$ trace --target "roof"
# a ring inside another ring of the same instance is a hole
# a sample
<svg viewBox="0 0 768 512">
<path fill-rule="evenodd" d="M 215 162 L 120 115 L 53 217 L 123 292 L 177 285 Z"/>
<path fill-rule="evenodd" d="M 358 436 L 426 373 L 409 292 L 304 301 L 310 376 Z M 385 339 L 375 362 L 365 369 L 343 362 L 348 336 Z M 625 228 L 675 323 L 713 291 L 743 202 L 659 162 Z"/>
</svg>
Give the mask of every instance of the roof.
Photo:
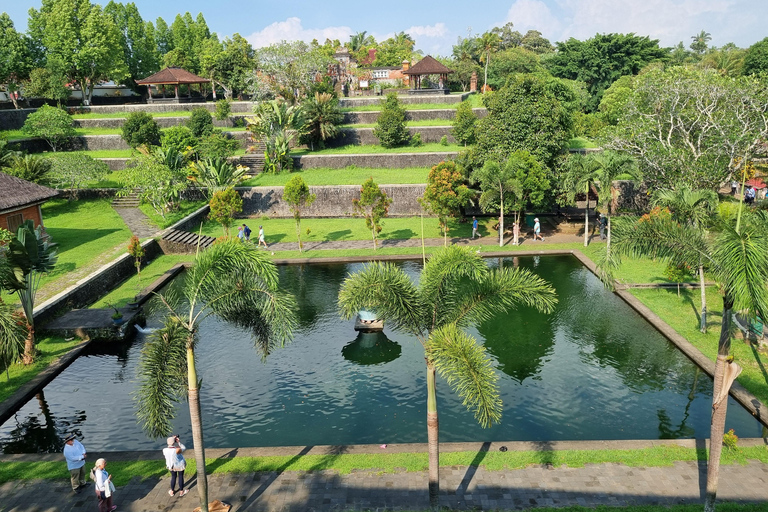
<svg viewBox="0 0 768 512">
<path fill-rule="evenodd" d="M 442 74 L 447 74 L 455 72 L 445 66 L 432 57 L 428 55 L 421 60 L 409 69 L 402 72 L 407 75 L 419 75 Z"/>
<path fill-rule="evenodd" d="M 750 186 L 750 185 L 758 189 L 766 188 L 766 185 L 761 178 L 754 178 L 746 181 L 746 185 Z"/>
<path fill-rule="evenodd" d="M 59 192 L 50 188 L 32 183 L 16 177 L 0 172 L 0 211 L 8 210 L 42 202 L 52 198 L 58 196 Z"/>
<path fill-rule="evenodd" d="M 136 81 L 137 84 L 145 85 L 150 84 L 181 84 L 208 83 L 210 80 L 196 75 L 179 67 L 168 67 L 146 78 Z"/>
</svg>

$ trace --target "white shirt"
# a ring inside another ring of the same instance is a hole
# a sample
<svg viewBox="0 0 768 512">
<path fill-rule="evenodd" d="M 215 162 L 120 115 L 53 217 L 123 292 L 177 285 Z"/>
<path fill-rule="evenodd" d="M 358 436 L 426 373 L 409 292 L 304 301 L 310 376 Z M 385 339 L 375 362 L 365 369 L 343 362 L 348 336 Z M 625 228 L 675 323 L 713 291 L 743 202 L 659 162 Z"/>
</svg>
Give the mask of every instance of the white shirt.
<svg viewBox="0 0 768 512">
<path fill-rule="evenodd" d="M 182 471 L 185 469 L 186 465 L 185 459 L 181 453 L 177 453 L 177 446 L 171 446 L 163 449 L 163 453 L 165 457 L 166 461 L 166 466 L 169 470 L 178 471 Z M 185 450 L 185 446 L 179 442 L 178 445 L 182 452 Z"/>
<path fill-rule="evenodd" d="M 85 460 L 86 450 L 82 444 L 78 440 L 74 440 L 72 445 L 66 444 L 64 448 L 63 453 L 67 463 L 68 470 L 79 469 L 85 465 Z"/>
</svg>

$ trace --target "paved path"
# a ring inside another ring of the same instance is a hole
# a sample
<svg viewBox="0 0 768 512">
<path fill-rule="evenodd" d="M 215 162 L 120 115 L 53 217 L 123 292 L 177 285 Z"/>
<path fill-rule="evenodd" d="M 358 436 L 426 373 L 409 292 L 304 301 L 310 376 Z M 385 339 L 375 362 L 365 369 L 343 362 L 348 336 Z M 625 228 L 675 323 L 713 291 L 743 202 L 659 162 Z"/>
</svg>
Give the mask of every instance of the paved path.
<svg viewBox="0 0 768 512">
<path fill-rule="evenodd" d="M 132 208 L 114 207 L 115 211 L 119 214 L 132 233 L 142 239 L 154 236 L 157 232 L 158 228 L 152 224 L 147 216 L 138 208 Z"/>
<path fill-rule="evenodd" d="M 634 468 L 618 464 L 597 464 L 579 468 L 537 466 L 519 470 L 487 471 L 482 468 L 450 467 L 441 469 L 441 505 L 454 509 L 511 510 L 547 506 L 661 504 L 703 503 L 706 471 L 706 463 L 679 462 L 670 467 Z M 216 475 L 209 477 L 209 497 L 233 504 L 232 511 L 265 511 L 274 512 L 309 511 L 422 510 L 428 509 L 427 478 L 426 472 L 387 474 L 363 471 L 341 476 L 329 471 L 298 472 Z M 11 482 L 0 485 L 1 507 L 6 512 L 95 511 L 95 499 L 90 488 L 77 496 L 72 492 L 64 469 L 61 481 L 37 481 Z M 135 476 L 128 485 L 118 488 L 113 499 L 119 511 L 188 511 L 199 505 L 193 478 L 190 493 L 183 498 L 167 496 L 169 478 L 141 480 Z M 768 465 L 750 461 L 746 466 L 730 465 L 721 467 L 718 496 L 719 500 L 752 503 L 768 503 Z"/>
</svg>

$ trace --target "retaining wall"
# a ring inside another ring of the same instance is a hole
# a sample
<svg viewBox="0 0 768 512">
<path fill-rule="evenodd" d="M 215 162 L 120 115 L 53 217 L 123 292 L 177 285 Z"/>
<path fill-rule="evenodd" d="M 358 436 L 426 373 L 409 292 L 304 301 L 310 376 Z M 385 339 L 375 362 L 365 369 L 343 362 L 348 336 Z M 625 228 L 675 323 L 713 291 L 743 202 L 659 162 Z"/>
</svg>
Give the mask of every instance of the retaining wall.
<svg viewBox="0 0 768 512">
<path fill-rule="evenodd" d="M 379 139 L 373 133 L 374 128 L 346 128 L 341 130 L 336 138 L 326 141 L 327 147 L 338 147 L 348 145 L 379 145 Z M 421 133 L 421 139 L 423 143 L 434 143 L 439 142 L 443 136 L 447 136 L 449 143 L 455 143 L 456 141 L 451 133 L 452 127 L 449 125 L 445 126 L 431 126 L 411 127 L 407 128 L 411 136 L 417 133 Z"/>
<path fill-rule="evenodd" d="M 126 118 L 102 118 L 100 119 L 75 119 L 73 122 L 74 126 L 80 128 L 110 128 L 117 129 L 121 128 Z M 244 126 L 245 115 L 235 115 L 223 120 L 212 119 L 214 126 L 221 128 L 230 128 L 238 126 Z M 154 119 L 161 128 L 166 128 L 183 125 L 189 120 L 189 117 L 155 117 Z"/>
<path fill-rule="evenodd" d="M 294 156 L 294 166 L 299 169 L 307 169 L 323 167 L 334 168 L 345 168 L 351 165 L 359 167 L 386 168 L 431 167 L 443 161 L 454 159 L 459 154 L 455 152 L 445 152 L 425 153 L 400 153 L 378 154 L 355 154 L 333 155 L 312 155 Z"/>
<path fill-rule="evenodd" d="M 398 90 L 398 99 L 402 105 L 414 104 L 431 103 L 448 104 L 459 103 L 473 93 L 453 94 L 448 95 L 442 94 L 436 94 L 408 95 L 407 91 L 403 90 Z M 379 105 L 385 98 L 384 94 L 383 96 L 342 98 L 339 99 L 339 106 L 343 108 L 350 108 L 358 106 Z"/>
<path fill-rule="evenodd" d="M 456 113 L 456 109 L 429 109 L 427 110 L 406 110 L 406 120 L 411 121 L 415 121 L 439 119 L 453 120 Z M 379 111 L 367 111 L 365 112 L 347 112 L 343 114 L 343 124 L 375 124 L 380 113 Z M 473 111 L 479 118 L 487 116 L 487 110 L 484 108 L 474 108 Z"/>
<path fill-rule="evenodd" d="M 124 150 L 130 148 L 120 135 L 88 135 L 86 136 L 71 137 L 70 142 L 69 150 Z M 14 142 L 21 150 L 25 150 L 31 153 L 36 153 L 50 150 L 50 146 L 43 140 L 30 138 L 31 139 L 22 139 Z M 235 132 L 223 132 L 230 137 L 242 141 L 242 146 L 245 147 L 245 140 L 247 136 L 247 132 L 243 131 Z"/>
<path fill-rule="evenodd" d="M 340 217 L 349 216 L 353 213 L 352 200 L 360 198 L 360 185 L 345 185 L 343 186 L 324 186 L 310 187 L 310 191 L 317 195 L 317 199 L 302 213 L 302 217 Z M 282 199 L 283 187 L 243 187 L 237 189 L 243 197 L 243 214 L 250 216 L 267 215 L 271 217 L 292 217 L 289 207 Z M 425 185 L 380 185 L 392 201 L 389 211 L 389 216 L 409 216 L 418 215 L 423 212 L 416 198 L 423 196 Z"/>
</svg>

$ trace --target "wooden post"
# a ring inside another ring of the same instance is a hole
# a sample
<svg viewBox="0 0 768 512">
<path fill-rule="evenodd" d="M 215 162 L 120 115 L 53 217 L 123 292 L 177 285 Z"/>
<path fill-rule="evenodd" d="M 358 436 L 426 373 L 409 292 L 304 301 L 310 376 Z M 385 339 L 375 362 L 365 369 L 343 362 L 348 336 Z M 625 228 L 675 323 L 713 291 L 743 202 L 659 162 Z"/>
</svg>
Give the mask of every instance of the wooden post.
<svg viewBox="0 0 768 512">
<path fill-rule="evenodd" d="M 175 99 L 178 100 L 179 98 L 179 84 L 177 83 L 178 84 L 174 84 L 175 95 Z"/>
</svg>

